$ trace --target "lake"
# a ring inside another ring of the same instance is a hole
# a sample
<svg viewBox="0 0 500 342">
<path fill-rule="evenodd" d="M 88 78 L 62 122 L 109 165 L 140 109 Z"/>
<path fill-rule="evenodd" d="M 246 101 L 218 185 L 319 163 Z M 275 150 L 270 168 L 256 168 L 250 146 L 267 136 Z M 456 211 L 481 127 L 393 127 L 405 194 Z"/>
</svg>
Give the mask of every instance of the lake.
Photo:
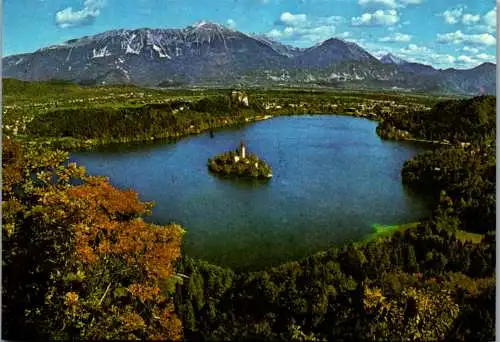
<svg viewBox="0 0 500 342">
<path fill-rule="evenodd" d="M 105 146 L 96 151 L 72 153 L 71 160 L 85 166 L 90 174 L 109 176 L 111 183 L 120 188 L 132 188 L 139 193 L 141 200 L 154 201 L 156 205 L 149 221 L 164 224 L 174 221 L 180 224 L 187 230 L 183 248 L 187 255 L 239 270 L 260 268 L 302 258 L 348 240 L 360 240 L 371 232 L 372 224 L 398 224 L 416 221 L 429 214 L 429 204 L 427 200 L 409 191 L 402 185 L 400 172 L 404 162 L 419 153 L 429 149 L 429 145 L 410 142 L 383 141 L 374 133 L 377 123 L 366 119 L 336 115 L 314 115 L 279 117 L 236 128 L 216 130 L 212 139 L 208 133 L 185 138 L 175 143 L 129 144 Z M 207 159 L 224 151 L 238 148 L 241 138 L 247 142 L 249 152 L 256 153 L 273 167 L 273 178 L 269 181 L 255 181 L 221 178 L 209 173 L 206 166 Z"/>
</svg>

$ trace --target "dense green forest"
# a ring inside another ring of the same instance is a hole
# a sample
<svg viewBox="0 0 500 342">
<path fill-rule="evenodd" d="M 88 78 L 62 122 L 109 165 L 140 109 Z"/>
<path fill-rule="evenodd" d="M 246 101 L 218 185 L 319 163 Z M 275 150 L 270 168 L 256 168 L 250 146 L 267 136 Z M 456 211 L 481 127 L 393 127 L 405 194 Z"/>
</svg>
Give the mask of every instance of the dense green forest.
<svg viewBox="0 0 500 342">
<path fill-rule="evenodd" d="M 190 277 L 177 289 L 176 306 L 184 325 L 185 336 L 189 340 L 232 340 L 244 338 L 263 340 L 396 340 L 417 338 L 422 340 L 469 339 L 490 340 L 494 338 L 495 293 L 495 244 L 493 236 L 487 236 L 480 245 L 459 241 L 446 227 L 441 217 L 402 234 L 397 233 L 388 240 L 334 248 L 304 260 L 259 272 L 238 274 L 206 263 L 184 258 L 179 271 Z"/>
<path fill-rule="evenodd" d="M 474 148 L 448 147 L 425 153 L 405 163 L 402 172 L 404 183 L 420 191 L 424 191 L 433 195 L 438 202 L 437 209 L 460 220 L 462 228 L 470 232 L 484 233 L 495 228 L 496 208 L 495 188 L 496 184 L 496 157 L 495 146 L 481 144 Z"/>
<path fill-rule="evenodd" d="M 196 133 L 212 128 L 227 126 L 245 122 L 245 115 L 249 116 L 259 109 L 254 107 L 242 108 L 239 103 L 232 102 L 228 96 L 216 96 L 192 102 L 178 100 L 163 104 L 150 104 L 138 106 L 122 107 L 77 108 L 59 109 L 37 116 L 27 125 L 26 134 L 34 138 L 63 138 L 67 137 L 77 139 L 76 142 L 83 140 L 94 139 L 98 142 L 106 143 L 136 140 L 152 140 L 162 138 L 170 138 L 175 139 L 188 134 Z"/>
<path fill-rule="evenodd" d="M 459 220 L 462 228 L 472 232 L 484 233 L 494 229 L 496 211 L 495 189 L 496 183 L 496 98 L 489 96 L 483 96 L 470 99 L 455 101 L 445 101 L 438 104 L 429 112 L 416 112 L 406 117 L 397 116 L 393 119 L 380 122 L 379 133 L 389 127 L 408 131 L 415 137 L 432 140 L 449 140 L 451 144 L 422 154 L 406 162 L 402 170 L 403 182 L 417 190 L 426 192 L 434 196 L 438 204 L 436 209 Z"/>
<path fill-rule="evenodd" d="M 430 110 L 406 110 L 389 112 L 380 107 L 375 110 L 384 119 L 378 130 L 382 137 L 385 129 L 408 131 L 415 138 L 448 140 L 453 143 L 420 155 L 405 164 L 402 171 L 403 181 L 409 186 L 434 196 L 436 203 L 432 216 L 415 227 L 382 238 L 335 247 L 301 260 L 256 272 L 236 272 L 181 254 L 183 229 L 175 224 L 160 226 L 147 223 L 143 219 L 151 212 L 152 204 L 141 202 L 133 190 L 117 190 L 104 178 L 87 176 L 83 168 L 67 162 L 68 154 L 48 147 L 29 144 L 33 136 L 44 142 L 54 138 L 121 140 L 139 135 L 179 135 L 231 119 L 244 123 L 247 116 L 262 114 L 262 102 L 248 107 L 233 103 L 227 96 L 212 95 L 194 100 L 176 99 L 167 103 L 48 109 L 34 115 L 26 125 L 26 134 L 5 139 L 2 148 L 2 267 L 2 337 L 6 339 L 80 339 L 253 340 L 343 341 L 348 340 L 495 340 L 495 334 L 495 169 L 495 97 L 483 97 L 439 103 Z M 8 120 L 22 120 L 26 109 L 16 109 Z M 294 96 L 278 92 L 283 97 L 274 101 L 283 105 Z M 482 241 L 472 241 L 465 232 L 481 233 Z M 328 105 L 327 95 L 307 93 Z M 104 91 L 75 88 L 75 93 Z M 49 86 L 58 90 L 66 85 L 54 84 Z M 392 95 L 374 95 L 391 99 Z"/>
<path fill-rule="evenodd" d="M 396 112 L 382 121 L 377 129 L 378 134 L 383 137 L 392 138 L 391 133 L 398 129 L 407 132 L 412 136 L 422 139 L 433 140 L 446 140 L 452 142 L 480 142 L 485 139 L 495 136 L 496 118 L 496 98 L 492 96 L 481 96 L 470 99 L 442 101 L 437 104 L 429 111 L 414 111 L 406 113 Z"/>
</svg>

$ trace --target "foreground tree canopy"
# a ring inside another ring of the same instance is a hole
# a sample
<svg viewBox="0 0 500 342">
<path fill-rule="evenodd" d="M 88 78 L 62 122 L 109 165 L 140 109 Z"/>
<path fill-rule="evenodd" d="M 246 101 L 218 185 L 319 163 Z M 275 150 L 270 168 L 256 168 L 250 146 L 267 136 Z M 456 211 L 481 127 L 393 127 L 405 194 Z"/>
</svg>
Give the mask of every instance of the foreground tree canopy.
<svg viewBox="0 0 500 342">
<path fill-rule="evenodd" d="M 180 340 L 182 335 L 181 321 L 175 315 L 171 294 L 164 282 L 173 281 L 175 273 L 174 261 L 180 256 L 180 244 L 184 230 L 175 225 L 163 227 L 145 223 L 142 217 L 152 208 L 150 204 L 141 202 L 133 191 L 122 191 L 112 187 L 105 178 L 86 176 L 84 169 L 66 161 L 67 153 L 24 148 L 11 140 L 3 140 L 3 217 L 3 332 L 6 339 L 32 338 L 53 339 L 81 338 L 86 339 L 121 339 L 138 338 Z"/>
</svg>

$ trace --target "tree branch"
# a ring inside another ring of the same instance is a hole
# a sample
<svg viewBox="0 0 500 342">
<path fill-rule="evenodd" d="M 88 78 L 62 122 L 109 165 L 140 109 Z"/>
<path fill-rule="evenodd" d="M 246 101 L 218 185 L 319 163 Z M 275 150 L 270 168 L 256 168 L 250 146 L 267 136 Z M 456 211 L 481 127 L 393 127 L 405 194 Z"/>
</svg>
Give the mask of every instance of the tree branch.
<svg viewBox="0 0 500 342">
<path fill-rule="evenodd" d="M 99 302 L 99 306 L 101 305 L 110 288 L 112 284 L 112 282 L 110 282 L 107 287 L 106 291 L 105 292 L 101 298 Z"/>
</svg>

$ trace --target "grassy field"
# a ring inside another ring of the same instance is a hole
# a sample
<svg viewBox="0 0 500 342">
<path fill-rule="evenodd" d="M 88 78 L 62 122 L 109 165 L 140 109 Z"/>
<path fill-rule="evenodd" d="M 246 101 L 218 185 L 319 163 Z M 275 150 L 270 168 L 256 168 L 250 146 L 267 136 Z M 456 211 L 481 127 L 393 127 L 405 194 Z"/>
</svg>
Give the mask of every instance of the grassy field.
<svg viewBox="0 0 500 342">
<path fill-rule="evenodd" d="M 418 228 L 419 222 L 414 222 L 410 223 L 396 225 L 391 225 L 373 224 L 372 227 L 373 232 L 366 237 L 363 241 L 364 242 L 380 239 L 385 239 L 390 237 L 396 232 L 402 232 L 408 229 L 413 229 Z M 455 235 L 457 239 L 463 242 L 471 242 L 475 244 L 480 244 L 484 236 L 485 235 L 474 233 L 468 232 L 461 230 L 456 230 Z"/>
<path fill-rule="evenodd" d="M 204 97 L 230 93 L 231 88 L 211 89 L 202 89 L 142 88 L 130 85 L 100 86 L 86 87 L 64 82 L 25 82 L 12 79 L 3 79 L 3 105 L 29 106 L 53 103 L 71 103 L 77 107 L 83 105 L 94 103 L 118 104 L 140 102 L 152 103 L 182 98 L 196 100 Z M 329 100 L 341 98 L 348 102 L 353 102 L 361 99 L 419 103 L 427 105 L 445 99 L 450 99 L 454 97 L 434 96 L 383 91 L 378 92 L 372 91 L 362 91 L 331 89 L 295 89 L 280 88 L 276 89 L 245 89 L 249 96 L 265 100 L 272 100 L 282 102 L 279 100 Z"/>
<path fill-rule="evenodd" d="M 414 222 L 410 223 L 396 225 L 389 225 L 373 224 L 372 227 L 373 232 L 366 237 L 363 241 L 372 241 L 372 240 L 388 238 L 397 231 L 402 232 L 408 229 L 412 229 L 416 228 L 419 224 L 419 222 Z"/>
</svg>

